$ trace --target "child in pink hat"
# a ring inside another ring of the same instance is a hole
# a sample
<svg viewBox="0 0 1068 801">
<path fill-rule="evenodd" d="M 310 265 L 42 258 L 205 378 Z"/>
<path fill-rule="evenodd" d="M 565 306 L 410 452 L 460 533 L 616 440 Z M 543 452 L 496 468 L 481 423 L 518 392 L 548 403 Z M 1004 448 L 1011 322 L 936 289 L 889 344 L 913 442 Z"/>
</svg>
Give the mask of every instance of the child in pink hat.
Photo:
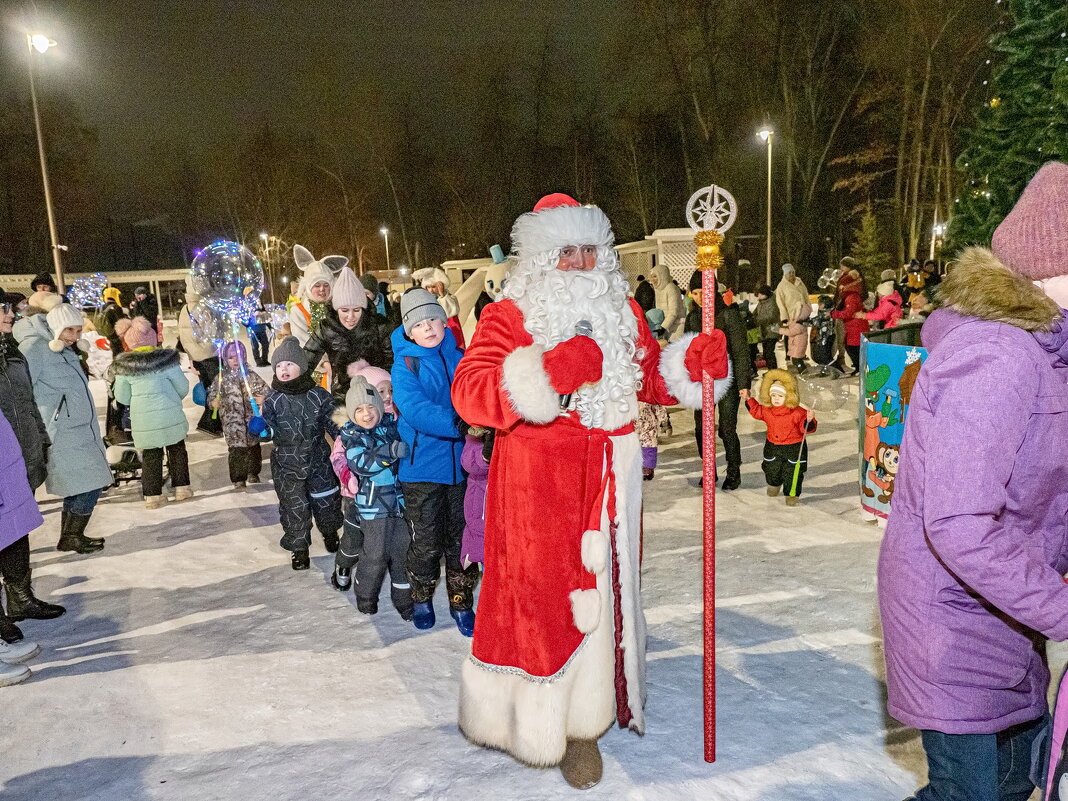
<svg viewBox="0 0 1068 801">
<path fill-rule="evenodd" d="M 370 385 L 377 390 L 382 399 L 385 411 L 397 418 L 398 414 L 393 402 L 393 395 L 391 375 L 388 371 L 369 364 L 364 360 L 360 360 L 351 364 L 348 369 L 349 376 L 353 378 L 360 376 L 364 377 Z"/>
</svg>

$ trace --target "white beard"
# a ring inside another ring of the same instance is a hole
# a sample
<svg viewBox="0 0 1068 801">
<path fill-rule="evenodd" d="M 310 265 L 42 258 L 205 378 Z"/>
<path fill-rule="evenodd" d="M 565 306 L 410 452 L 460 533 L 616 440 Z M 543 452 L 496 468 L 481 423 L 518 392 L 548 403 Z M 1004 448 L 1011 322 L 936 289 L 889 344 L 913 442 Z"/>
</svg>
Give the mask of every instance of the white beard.
<svg viewBox="0 0 1068 801">
<path fill-rule="evenodd" d="M 584 426 L 612 430 L 632 422 L 637 416 L 637 394 L 641 381 L 641 370 L 636 360 L 637 320 L 629 305 L 627 286 L 613 249 L 600 247 L 597 268 L 588 272 L 556 270 L 558 254 L 554 251 L 519 261 L 511 272 L 503 295 L 512 299 L 523 314 L 525 327 L 536 344 L 548 349 L 576 335 L 576 323 L 587 320 L 592 328 L 592 336 L 603 352 L 603 372 L 601 381 L 583 386 L 573 394 L 572 405 Z"/>
</svg>

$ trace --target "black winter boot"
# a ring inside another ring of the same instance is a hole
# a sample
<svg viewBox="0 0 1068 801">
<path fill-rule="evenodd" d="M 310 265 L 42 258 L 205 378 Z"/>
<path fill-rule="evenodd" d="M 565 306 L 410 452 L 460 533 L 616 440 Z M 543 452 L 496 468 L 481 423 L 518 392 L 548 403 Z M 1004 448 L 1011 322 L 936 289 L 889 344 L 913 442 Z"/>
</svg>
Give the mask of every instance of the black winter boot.
<svg viewBox="0 0 1068 801">
<path fill-rule="evenodd" d="M 323 533 L 324 544 L 327 551 L 332 554 L 337 552 L 339 545 L 339 537 L 337 531 L 333 532 L 329 532 Z"/>
<path fill-rule="evenodd" d="M 446 567 L 446 585 L 449 597 L 450 609 L 456 611 L 472 609 L 474 604 L 473 592 L 478 583 L 480 576 L 480 572 L 478 563 L 472 563 L 466 570 Z"/>
<path fill-rule="evenodd" d="M 104 546 L 103 538 L 95 538 L 87 537 L 83 534 L 92 516 L 84 516 L 71 513 L 64 513 L 61 534 L 57 547 L 58 551 L 73 551 L 83 554 L 92 553 L 101 550 Z"/>
<path fill-rule="evenodd" d="M 301 550 L 299 551 L 293 551 L 291 555 L 291 565 L 293 570 L 297 571 L 310 569 L 310 558 L 308 550 Z"/>
<path fill-rule="evenodd" d="M 20 628 L 8 617 L 0 615 L 0 639 L 9 644 L 17 642 L 23 639 L 23 634 Z"/>
<path fill-rule="evenodd" d="M 18 581 L 5 580 L 7 607 L 7 615 L 16 622 L 28 619 L 47 620 L 57 618 L 66 612 L 65 607 L 45 602 L 35 597 L 32 591 L 30 575 Z"/>
</svg>

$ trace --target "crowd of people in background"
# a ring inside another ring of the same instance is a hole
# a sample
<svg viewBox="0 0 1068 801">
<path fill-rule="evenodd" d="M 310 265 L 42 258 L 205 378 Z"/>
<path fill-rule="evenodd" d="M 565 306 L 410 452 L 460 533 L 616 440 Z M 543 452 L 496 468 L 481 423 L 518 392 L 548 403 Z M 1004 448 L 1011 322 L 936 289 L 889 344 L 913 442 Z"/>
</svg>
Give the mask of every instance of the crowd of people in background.
<svg viewBox="0 0 1068 801">
<path fill-rule="evenodd" d="M 312 528 L 317 526 L 328 551 L 337 554 L 332 583 L 340 591 L 356 588 L 359 611 L 376 613 L 378 590 L 388 572 L 394 607 L 421 629 L 435 625 L 432 600 L 443 560 L 451 615 L 464 635 L 473 632 L 488 465 L 493 449 L 493 430 L 467 428 L 450 405 L 450 385 L 464 345 L 458 306 L 445 273 L 437 268 L 419 271 L 415 287 L 394 301 L 373 274 L 355 275 L 342 255 L 317 258 L 298 245 L 293 252 L 302 276 L 281 327 L 261 303 L 246 324 L 252 355 L 239 340 L 221 349 L 198 334 L 192 312 L 200 299 L 189 284 L 178 320 L 175 347 L 164 347 L 159 301 L 142 286 L 125 306 L 119 288 L 104 289 L 101 307 L 91 316 L 63 301 L 49 275 L 35 277 L 31 296 L 3 294 L 0 311 L 0 401 L 6 423 L 21 449 L 22 495 L 31 499 L 39 485 L 63 500 L 58 549 L 88 555 L 104 549 L 104 538 L 91 535 L 90 525 L 98 500 L 116 480 L 108 448 L 138 451 L 143 501 L 148 511 L 194 498 L 185 441 L 190 427 L 183 407 L 191 386 L 185 368 L 195 372 L 193 398 L 204 407 L 194 428 L 227 443 L 229 481 L 237 493 L 261 482 L 265 444 L 271 441 L 270 464 L 282 530 L 280 542 L 296 571 L 308 568 Z M 718 434 L 727 460 L 721 488 L 730 491 L 741 486 L 741 446 L 736 427 L 741 406 L 768 427 L 765 461 L 769 495 L 783 491 L 792 506 L 800 495 L 800 480 L 787 480 L 787 450 L 796 449 L 816 422 L 798 408 L 795 375 L 817 365 L 857 375 L 860 337 L 872 329 L 922 319 L 930 311 L 937 272 L 932 262 L 884 272 L 871 296 L 854 260 L 845 258 L 836 287 L 814 303 L 793 265 L 784 264 L 780 284 L 737 294 L 721 283 L 714 297 L 716 326 L 725 336 L 732 365 L 731 388 L 718 403 Z M 25 533 L 39 525 L 35 504 L 14 527 L 25 532 L 0 549 L 0 572 L 7 594 L 7 614 L 0 616 L 0 661 L 24 660 L 37 646 L 22 643 L 17 617 L 55 617 L 63 608 L 37 599 L 32 592 Z M 685 293 L 662 263 L 637 280 L 633 294 L 660 348 L 703 325 L 701 275 L 695 272 Z M 80 341 L 84 327 L 105 340 L 113 358 L 105 373 L 107 407 L 101 431 Z M 673 432 L 668 409 L 642 402 L 636 426 L 642 447 L 643 478 L 653 480 L 660 438 Z M 694 411 L 698 449 L 702 449 L 702 411 Z M 271 368 L 267 380 L 254 368 Z M 759 392 L 748 395 L 759 376 Z"/>
</svg>

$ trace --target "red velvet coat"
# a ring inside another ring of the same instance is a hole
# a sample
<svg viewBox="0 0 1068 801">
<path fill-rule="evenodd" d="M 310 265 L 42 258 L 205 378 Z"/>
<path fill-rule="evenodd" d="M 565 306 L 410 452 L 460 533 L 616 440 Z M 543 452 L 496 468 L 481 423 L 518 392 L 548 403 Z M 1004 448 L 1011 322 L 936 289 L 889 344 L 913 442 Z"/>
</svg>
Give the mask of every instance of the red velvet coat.
<svg viewBox="0 0 1068 801">
<path fill-rule="evenodd" d="M 841 310 L 831 312 L 832 318 L 843 320 L 845 329 L 845 344 L 849 346 L 859 346 L 861 342 L 861 336 L 870 330 L 869 322 L 865 319 L 854 319 L 855 313 L 864 311 L 863 301 L 859 291 L 848 291 L 843 294 Z"/>
<path fill-rule="evenodd" d="M 564 666 L 584 637 L 573 621 L 569 594 L 576 589 L 594 588 L 594 575 L 583 567 L 580 544 L 584 532 L 599 525 L 604 460 L 609 431 L 586 429 L 573 412 L 545 424 L 532 424 L 520 416 L 506 385 L 504 360 L 519 348 L 534 345 L 521 313 L 511 300 L 505 300 L 486 306 L 472 341 L 456 371 L 452 390 L 455 409 L 466 422 L 497 429 L 486 502 L 485 567 L 472 654 L 486 664 L 514 666 L 534 676 L 551 676 Z M 638 350 L 643 376 L 639 400 L 658 405 L 677 404 L 658 369 L 661 351 L 635 301 L 630 302 L 638 321 Z"/>
</svg>

